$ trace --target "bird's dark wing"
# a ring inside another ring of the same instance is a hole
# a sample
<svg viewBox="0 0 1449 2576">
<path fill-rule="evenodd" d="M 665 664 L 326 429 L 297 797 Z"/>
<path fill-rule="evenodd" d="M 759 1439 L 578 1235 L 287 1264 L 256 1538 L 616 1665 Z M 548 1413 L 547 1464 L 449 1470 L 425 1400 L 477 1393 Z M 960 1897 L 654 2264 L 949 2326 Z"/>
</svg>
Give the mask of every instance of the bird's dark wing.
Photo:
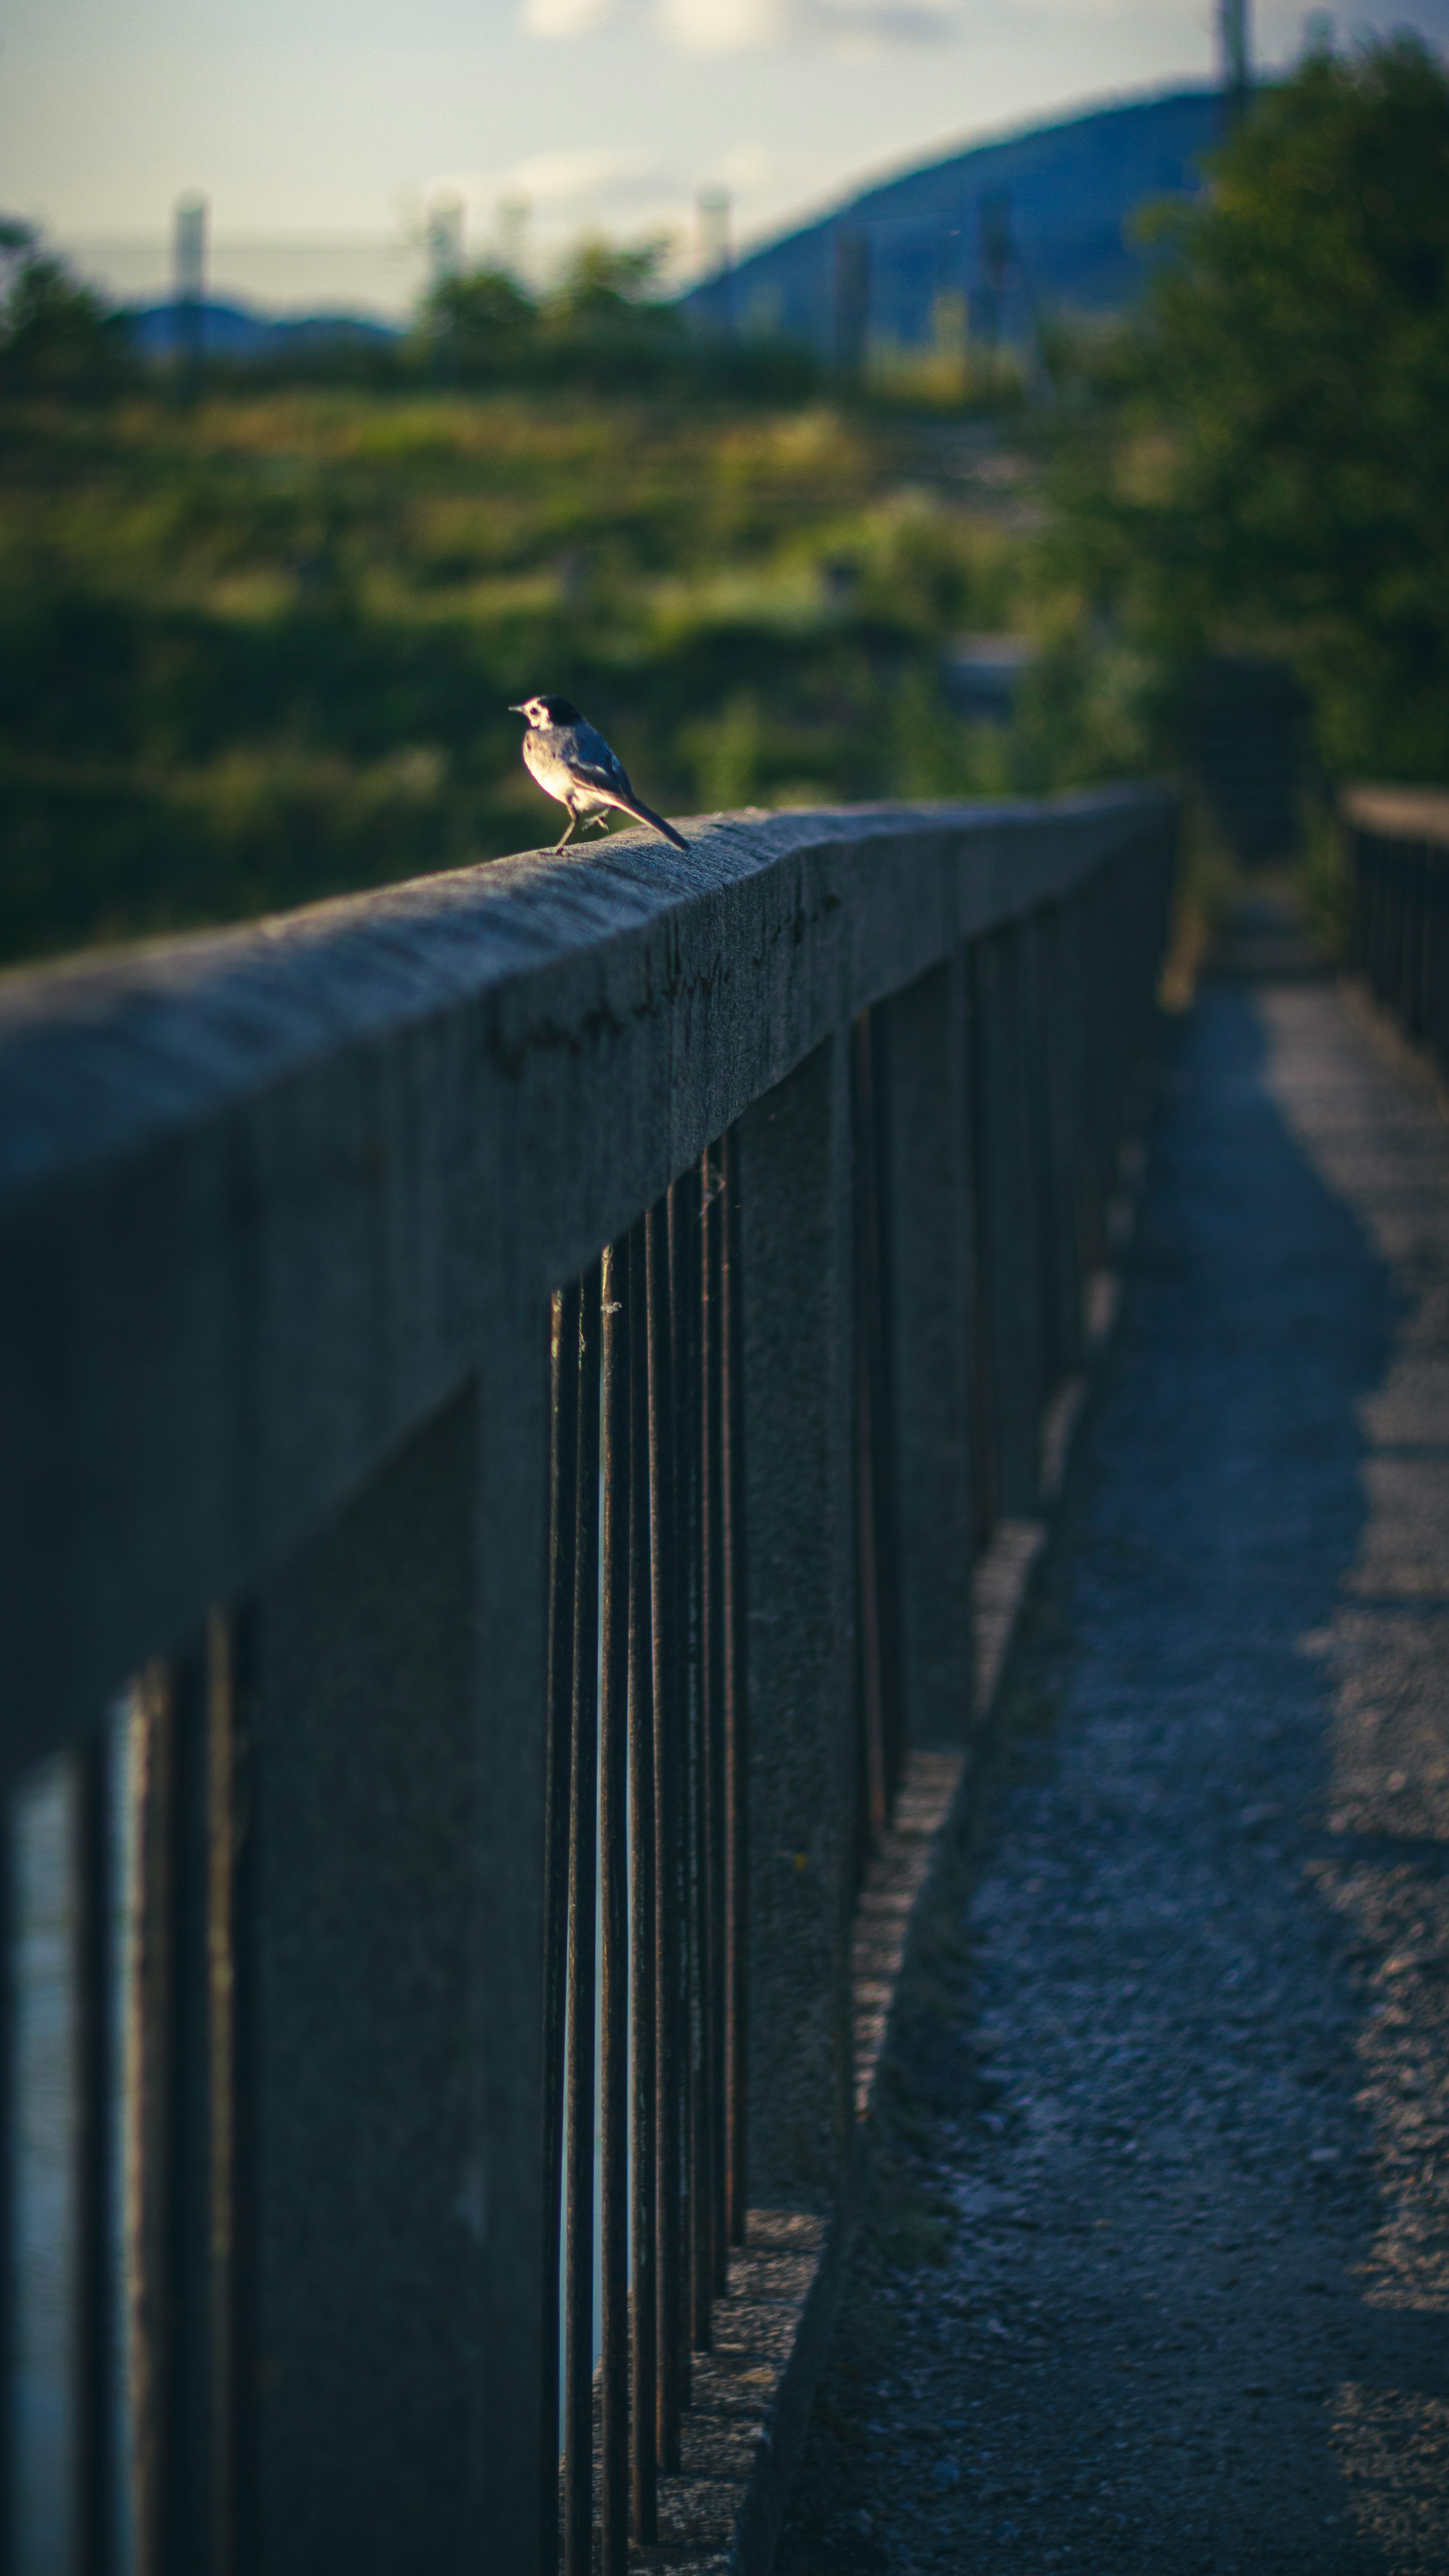
<svg viewBox="0 0 1449 2576">
<path fill-rule="evenodd" d="M 605 740 L 592 725 L 585 722 L 573 729 L 566 754 L 570 768 L 579 779 L 612 793 L 633 794 L 626 771 Z"/>
</svg>

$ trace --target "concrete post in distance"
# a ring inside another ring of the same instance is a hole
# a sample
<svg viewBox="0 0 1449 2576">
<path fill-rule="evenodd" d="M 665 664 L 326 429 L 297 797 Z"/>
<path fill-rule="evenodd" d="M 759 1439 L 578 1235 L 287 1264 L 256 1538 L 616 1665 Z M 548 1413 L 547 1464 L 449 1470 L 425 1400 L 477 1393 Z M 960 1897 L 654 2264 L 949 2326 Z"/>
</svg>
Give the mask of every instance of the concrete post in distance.
<svg viewBox="0 0 1449 2576">
<path fill-rule="evenodd" d="M 973 1519 L 972 1468 L 973 1357 L 969 1023 L 963 953 L 879 1006 L 888 1122 L 889 1230 L 887 1249 L 901 1594 L 900 1628 L 907 1743 L 914 1746 L 960 1743 L 969 1725 L 974 1642 L 972 1596 Z"/>
<path fill-rule="evenodd" d="M 240 2576 L 299 2576 L 329 2565 L 363 2576 L 536 2567 L 540 2147 L 542 1778 L 547 1342 L 540 1316 L 534 1367 L 520 1345 L 419 1433 L 352 1506 L 262 1588 L 257 1600 L 255 1694 L 245 1758 L 250 1847 L 244 1852 L 240 2138 L 244 2246 Z"/>
<path fill-rule="evenodd" d="M 750 1715 L 750 2185 L 752 2202 L 824 2206 L 841 2178 L 852 2116 L 850 1940 L 855 1844 L 852 1186 L 849 1031 L 828 1039 L 738 1121 L 732 1140 L 739 1172 Z"/>
<path fill-rule="evenodd" d="M 1082 1354 L 1082 1278 L 1075 1174 L 1076 1166 L 1073 1003 L 1074 987 L 1063 952 L 1068 933 L 1065 906 L 1045 907 L 1030 926 L 1034 978 L 1033 1045 L 1040 1112 L 1039 1163 L 1049 1220 L 1043 1227 L 1043 1279 L 1044 1341 L 1048 1357 L 1046 1396 L 1079 1367 Z"/>
<path fill-rule="evenodd" d="M 1086 907 L 1079 893 L 1065 899 L 1054 911 L 1050 932 L 1056 1009 L 1061 1024 L 1061 1046 L 1056 1061 L 1070 1214 L 1072 1254 L 1075 1273 L 1076 1312 L 1069 1367 L 1079 1367 L 1084 1344 L 1085 1323 L 1082 1294 L 1087 1276 L 1098 1263 L 1092 1198 L 1093 1158 L 1091 1141 L 1089 1034 L 1085 941 Z"/>
<path fill-rule="evenodd" d="M 996 1509 L 1004 1517 L 1031 1517 L 1039 1504 L 1043 1399 L 1040 1190 L 1021 927 L 1013 923 L 973 943 L 973 1021 L 976 1129 L 983 1236 L 981 1270 L 985 1299 Z"/>
</svg>

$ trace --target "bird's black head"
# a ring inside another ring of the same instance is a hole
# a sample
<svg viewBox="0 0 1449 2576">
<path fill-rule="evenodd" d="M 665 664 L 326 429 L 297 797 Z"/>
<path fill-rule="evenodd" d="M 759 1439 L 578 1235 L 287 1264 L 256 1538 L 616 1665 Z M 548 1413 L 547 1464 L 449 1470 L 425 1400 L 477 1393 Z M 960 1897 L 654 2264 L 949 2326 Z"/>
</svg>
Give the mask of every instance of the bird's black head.
<svg viewBox="0 0 1449 2576">
<path fill-rule="evenodd" d="M 537 695 L 509 710 L 524 713 L 531 727 L 550 726 L 564 727 L 574 725 L 582 721 L 579 711 L 567 697 L 556 695 Z"/>
</svg>

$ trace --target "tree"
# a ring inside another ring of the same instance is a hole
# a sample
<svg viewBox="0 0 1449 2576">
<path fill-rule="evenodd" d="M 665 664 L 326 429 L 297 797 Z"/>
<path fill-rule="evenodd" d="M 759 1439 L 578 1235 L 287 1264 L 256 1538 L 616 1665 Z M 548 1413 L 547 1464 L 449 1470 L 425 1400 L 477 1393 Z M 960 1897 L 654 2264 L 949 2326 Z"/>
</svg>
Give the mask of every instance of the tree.
<svg viewBox="0 0 1449 2576">
<path fill-rule="evenodd" d="M 486 266 L 441 280 L 425 300 L 422 317 L 423 332 L 447 370 L 468 378 L 511 375 L 516 372 L 533 344 L 537 322 L 537 305 L 511 273 L 500 267 Z"/>
<path fill-rule="evenodd" d="M 660 274 L 668 245 L 657 241 L 625 249 L 595 238 L 580 243 L 544 308 L 544 326 L 557 350 L 588 374 L 607 377 L 651 370 L 679 354 L 684 344 L 684 329 L 676 309 L 661 300 Z"/>
<path fill-rule="evenodd" d="M 42 250 L 35 228 L 14 218 L 0 218 L 0 390 L 72 395 L 109 391 L 129 371 L 125 320 L 93 290 L 77 281 L 62 261 Z"/>
<path fill-rule="evenodd" d="M 1449 779 L 1449 73 L 1416 37 L 1400 35 L 1342 58 L 1321 47 L 1256 104 L 1215 160 L 1201 199 L 1157 216 L 1152 228 L 1162 255 L 1142 323 L 1098 356 L 1066 411 L 1057 485 L 1067 553 L 1092 590 L 1176 664 L 1209 645 L 1276 651 L 1294 664 L 1315 702 L 1320 750 L 1333 771 Z"/>
</svg>

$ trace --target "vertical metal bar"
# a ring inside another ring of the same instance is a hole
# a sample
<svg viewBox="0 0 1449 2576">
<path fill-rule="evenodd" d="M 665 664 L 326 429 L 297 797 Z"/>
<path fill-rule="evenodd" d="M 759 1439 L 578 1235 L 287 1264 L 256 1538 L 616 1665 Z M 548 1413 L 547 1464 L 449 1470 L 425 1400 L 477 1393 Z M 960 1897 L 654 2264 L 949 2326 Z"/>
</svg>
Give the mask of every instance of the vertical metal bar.
<svg viewBox="0 0 1449 2576">
<path fill-rule="evenodd" d="M 705 1154 L 702 1166 L 702 1669 L 705 1715 L 708 1905 L 709 2082 L 711 2198 L 710 2273 L 713 2294 L 722 2294 L 727 2283 L 727 2044 L 726 2040 L 725 1615 L 726 1610 L 723 1469 L 723 1302 L 724 1166 L 719 1148 Z"/>
<path fill-rule="evenodd" d="M 678 2470 L 680 2413 L 684 2398 L 681 2363 L 680 2172 L 681 2039 L 679 2006 L 680 1920 L 677 1827 L 679 1772 L 676 1713 L 678 1672 L 673 1375 L 670 1302 L 668 1201 L 664 1198 L 646 1216 L 649 1497 L 655 1817 L 657 2260 L 657 2460 L 662 2471 Z"/>
<path fill-rule="evenodd" d="M 172 1670 L 172 1835 L 169 1939 L 172 1953 L 171 2039 L 166 2128 L 169 2181 L 166 2216 L 165 2376 L 167 2433 L 164 2514 L 164 2563 L 169 2576 L 208 2576 L 212 2564 L 213 2352 L 213 2122 L 210 1773 L 211 1742 L 208 1640 L 204 1631 L 176 1660 Z"/>
<path fill-rule="evenodd" d="M 215 1612 L 208 1623 L 206 1724 L 207 1958 L 210 2129 L 209 2142 L 209 2292 L 210 2454 L 209 2509 L 212 2576 L 234 2576 L 236 2559 L 237 2095 L 236 1867 L 241 1824 L 237 1796 L 238 1651 L 236 1622 L 230 1615 Z"/>
<path fill-rule="evenodd" d="M 677 1925 L 678 1977 L 675 2003 L 677 2036 L 679 2242 L 679 2390 L 682 2407 L 692 2400 L 691 2358 L 694 2310 L 694 2073 L 696 2040 L 693 1881 L 692 1877 L 694 1674 L 693 1632 L 696 1511 L 690 1317 L 686 1279 L 690 1220 L 686 1177 L 667 1191 L 674 1518 L 671 1549 L 674 1608 L 673 1697 L 671 1711 L 674 1760 L 670 1897 Z"/>
<path fill-rule="evenodd" d="M 681 1176 L 672 1193 L 677 1213 L 673 1242 L 677 1264 L 673 1284 L 679 1335 L 680 1375 L 679 1451 L 686 1506 L 683 1513 L 689 1662 L 686 1687 L 688 1733 L 685 1831 L 688 2050 L 688 2246 L 690 2342 L 693 2349 L 707 2350 L 711 2343 L 713 2258 L 711 2063 L 708 1854 L 709 1829 L 704 1654 L 702 1356 L 703 1243 L 700 1175 L 697 1167 Z"/>
<path fill-rule="evenodd" d="M 111 2391 L 118 2344 L 115 2253 L 119 2230 L 113 2192 L 112 2115 L 121 2093 L 118 2034 L 114 2012 L 116 1892 L 113 1865 L 111 1728 L 100 1725 L 71 1758 L 72 1885 L 74 1890 L 76 2053 L 76 2251 L 74 2357 L 79 2490 L 76 2521 L 79 2566 L 90 2576 L 108 2576 L 116 2561 L 117 2479 L 116 2420 Z"/>
<path fill-rule="evenodd" d="M 628 2148 L 628 1676 L 630 1611 L 628 1570 L 629 1498 L 629 1263 L 627 1243 L 604 1251 L 602 1267 L 601 1397 L 601 1600 L 599 1849 L 602 1878 L 601 2207 L 601 2551 L 603 2576 L 626 2576 L 629 2521 Z"/>
<path fill-rule="evenodd" d="M 656 1964 L 654 1707 L 650 1577 L 648 1313 L 646 1224 L 641 1220 L 631 1234 L 627 1294 L 630 1386 L 628 1691 L 632 1900 L 630 1923 L 631 1955 L 633 2267 L 632 2531 L 640 2545 L 652 2545 L 657 2535 L 656 2488 L 658 2345 L 656 2238 L 658 2203 L 656 2132 L 657 1984 Z"/>
<path fill-rule="evenodd" d="M 566 1984 L 569 1808 L 572 1726 L 580 1311 L 580 1284 L 575 1281 L 553 1295 L 551 1317 L 549 1606 L 544 1889 L 543 2272 L 541 2291 L 540 2484 L 540 2568 L 554 2576 L 559 2554 L 559 2479 L 560 2249 Z"/>
<path fill-rule="evenodd" d="M 229 2351 L 222 2360 L 231 2387 L 226 2456 L 219 2478 L 216 2511 L 229 2518 L 228 2549 L 234 2576 L 263 2576 L 260 2513 L 261 2371 L 260 2284 L 261 1898 L 260 1848 L 263 1837 L 255 1811 L 261 1699 L 263 1621 L 259 1602 L 254 1595 L 234 1605 L 228 1618 L 228 1669 L 223 1683 L 214 1670 L 214 1728 L 227 1727 L 230 1737 L 227 1788 L 230 1810 L 229 1851 L 215 1856 L 213 1937 L 230 1930 L 230 2132 L 224 2153 L 230 2167 L 230 2213 L 225 2212 L 225 2176 L 213 2173 L 220 2238 L 214 2259 L 229 2271 Z M 222 1831 L 222 1816 L 213 1808 L 214 1830 Z"/>
<path fill-rule="evenodd" d="M 856 1016 L 852 1031 L 854 1140 L 855 1318 L 855 1516 L 857 1547 L 857 1637 L 858 1737 L 857 1872 L 861 1875 L 887 1817 L 884 1696 L 884 1656 L 880 1617 L 883 1587 L 878 1552 L 879 1537 L 877 1436 L 879 1425 L 876 1363 L 878 1268 L 872 1026 L 869 1011 Z"/>
<path fill-rule="evenodd" d="M 564 2212 L 565 2316 L 564 2576 L 591 2576 L 593 2511 L 593 2364 L 594 2180 L 598 1733 L 598 1557 L 600 1265 L 593 1264 L 583 1280 L 578 1343 L 578 1463 L 576 1484 L 571 1776 L 569 1810 L 567 2114 L 567 2163 Z"/>
<path fill-rule="evenodd" d="M 175 1718 L 173 1677 L 165 1665 L 148 1666 L 136 1686 L 132 1728 L 131 1785 L 135 1894 L 128 1979 L 125 2082 L 125 2272 L 127 2371 L 130 2395 L 132 2525 L 136 2576 L 154 2576 L 162 2565 L 166 2463 L 167 2231 L 174 1968 L 172 1940 Z"/>
<path fill-rule="evenodd" d="M 18 1935 L 16 1892 L 16 1829 L 13 1802 L 0 1791 L 0 2537 L 13 2545 L 16 2527 L 15 2451 L 18 2362 L 16 2243 L 18 2221 L 16 2141 L 20 2106 L 17 2062 L 16 1994 Z"/>
<path fill-rule="evenodd" d="M 744 1501 L 744 1434 L 740 1351 L 742 1290 L 736 1157 L 728 1134 L 719 1145 L 723 1191 L 721 1264 L 722 1458 L 721 1475 L 725 1604 L 723 1627 L 725 1715 L 726 2187 L 729 2242 L 744 2245 L 747 2202 L 748 2058 L 748 1873 L 749 1783 Z"/>
</svg>

